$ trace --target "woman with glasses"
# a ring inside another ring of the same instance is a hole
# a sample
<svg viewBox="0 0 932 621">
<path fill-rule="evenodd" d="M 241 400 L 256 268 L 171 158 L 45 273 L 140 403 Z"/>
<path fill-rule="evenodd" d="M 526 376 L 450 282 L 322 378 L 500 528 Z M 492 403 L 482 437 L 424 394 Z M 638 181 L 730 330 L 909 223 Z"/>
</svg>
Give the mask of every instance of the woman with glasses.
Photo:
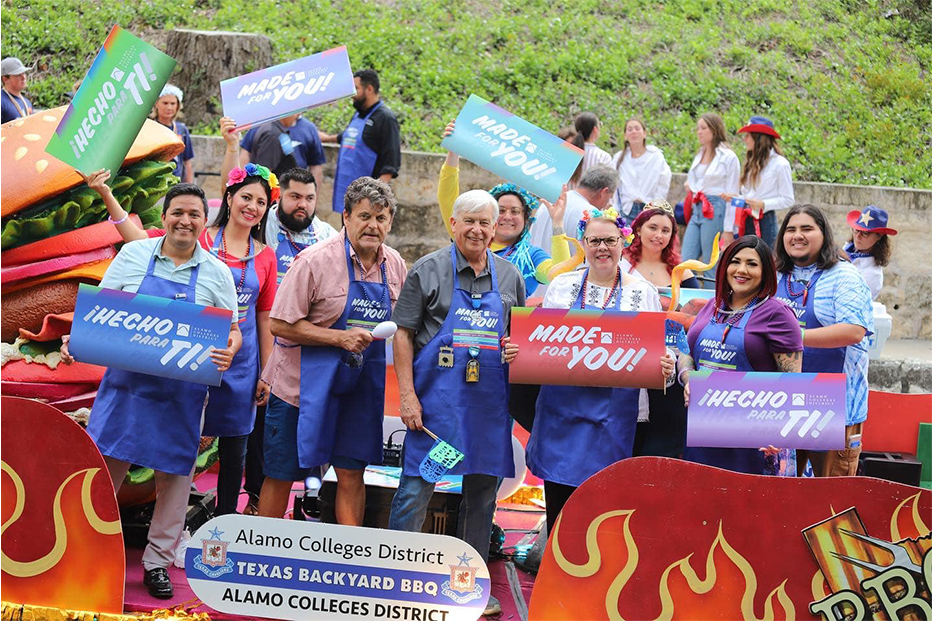
<svg viewBox="0 0 932 621">
<path fill-rule="evenodd" d="M 498 184 L 489 191 L 498 202 L 499 214 L 492 243 L 490 249 L 496 254 L 507 260 L 518 268 L 524 278 L 527 298 L 531 296 L 538 286 L 549 282 L 548 273 L 554 264 L 567 260 L 570 256 L 562 225 L 566 207 L 566 188 L 554 204 L 538 199 L 525 190 L 512 183 Z M 449 151 L 441 169 L 438 191 L 438 199 L 442 219 L 452 240 L 453 236 L 451 221 L 454 200 L 459 196 L 459 155 Z M 543 203 L 550 215 L 553 223 L 551 246 L 552 260 L 545 250 L 530 244 L 530 225 L 539 203 Z M 455 127 L 455 122 L 450 122 L 445 128 L 444 137 L 450 135 Z"/>
<path fill-rule="evenodd" d="M 747 372 L 802 372 L 802 335 L 795 314 L 786 304 L 774 297 L 777 290 L 777 272 L 771 249 L 759 236 L 747 235 L 736 240 L 727 247 L 718 263 L 716 278 L 716 297 L 700 311 L 688 333 L 690 355 L 680 355 L 680 381 L 684 387 L 687 407 L 690 399 L 689 377 L 692 370 Z M 688 460 L 730 470 L 752 474 L 774 474 L 773 468 L 767 468 L 765 456 L 777 454 L 775 448 L 720 448 L 688 447 L 685 454 Z"/>
<path fill-rule="evenodd" d="M 541 389 L 536 408 L 536 415 L 527 448 L 527 463 L 532 472 L 545 481 L 548 529 L 551 533 L 562 507 L 575 489 L 590 476 L 617 461 L 632 456 L 638 413 L 639 389 L 544 385 Z M 588 267 L 556 276 L 547 290 L 542 307 L 560 309 L 591 309 L 615 311 L 661 311 L 657 289 L 645 280 L 624 273 L 618 268 L 624 236 L 628 233 L 625 222 L 614 208 L 603 211 L 593 209 L 586 211 L 578 226 L 577 237 L 581 240 Z M 665 378 L 673 380 L 674 359 L 668 351 L 661 364 Z"/>
</svg>

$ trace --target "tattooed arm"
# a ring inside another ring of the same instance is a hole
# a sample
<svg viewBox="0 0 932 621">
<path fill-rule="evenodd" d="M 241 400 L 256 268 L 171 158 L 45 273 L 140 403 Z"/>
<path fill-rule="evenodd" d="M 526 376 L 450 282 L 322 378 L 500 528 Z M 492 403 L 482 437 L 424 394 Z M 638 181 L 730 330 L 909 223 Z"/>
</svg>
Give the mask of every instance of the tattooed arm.
<svg viewBox="0 0 932 621">
<path fill-rule="evenodd" d="M 694 360 L 689 354 L 681 354 L 678 359 L 679 376 L 678 377 L 680 382 L 684 387 L 684 400 L 687 407 L 689 404 L 689 378 L 690 372 L 696 369 L 696 365 Z"/>
<path fill-rule="evenodd" d="M 779 371 L 789 373 L 797 373 L 802 372 L 802 351 L 796 351 L 798 352 L 782 353 L 773 353 L 775 362 Z"/>
</svg>

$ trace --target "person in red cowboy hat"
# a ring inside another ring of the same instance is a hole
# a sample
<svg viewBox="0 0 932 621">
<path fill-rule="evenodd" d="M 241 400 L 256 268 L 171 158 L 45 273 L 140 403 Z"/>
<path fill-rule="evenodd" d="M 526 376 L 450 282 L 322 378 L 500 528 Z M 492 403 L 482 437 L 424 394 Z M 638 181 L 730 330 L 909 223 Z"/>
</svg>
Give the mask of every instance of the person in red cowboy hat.
<svg viewBox="0 0 932 621">
<path fill-rule="evenodd" d="M 844 248 L 853 265 L 857 267 L 870 288 L 872 299 L 876 299 L 883 285 L 883 267 L 889 264 L 892 247 L 888 236 L 897 234 L 897 230 L 888 227 L 888 212 L 871 204 L 861 211 L 853 210 L 848 213 L 847 220 L 853 231 L 852 237 Z"/>
<path fill-rule="evenodd" d="M 790 164 L 776 143 L 780 136 L 775 130 L 772 120 L 761 116 L 752 116 L 746 125 L 737 131 L 743 135 L 748 154 L 741 172 L 739 196 L 724 196 L 728 202 L 722 243 L 727 244 L 731 242 L 734 234 L 741 235 L 754 234 L 760 237 L 773 248 L 776 241 L 777 230 L 776 211 L 791 207 L 795 201 Z"/>
</svg>

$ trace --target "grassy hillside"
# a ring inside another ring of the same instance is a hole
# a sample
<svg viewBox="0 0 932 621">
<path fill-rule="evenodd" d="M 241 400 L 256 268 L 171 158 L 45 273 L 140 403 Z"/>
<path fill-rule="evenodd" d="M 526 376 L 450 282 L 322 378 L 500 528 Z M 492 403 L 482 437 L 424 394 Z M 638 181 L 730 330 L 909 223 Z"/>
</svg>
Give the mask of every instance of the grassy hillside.
<svg viewBox="0 0 932 621">
<path fill-rule="evenodd" d="M 613 0 L 377 0 L 322 0 L 233 2 L 229 0 L 141 0 L 133 3 L 66 0 L 3 0 L 2 52 L 42 66 L 28 89 L 38 105 L 59 105 L 62 93 L 84 73 L 113 22 L 132 30 L 183 27 L 259 32 L 272 38 L 278 62 L 346 43 L 355 68 L 374 66 L 382 76 L 384 97 L 399 116 L 406 148 L 436 152 L 444 121 L 453 117 L 469 93 L 476 93 L 554 132 L 581 110 L 593 110 L 603 118 L 602 148 L 616 150 L 625 117 L 640 115 L 675 171 L 686 171 L 695 150 L 694 118 L 703 111 L 719 111 L 733 132 L 754 112 L 773 117 L 798 180 L 932 188 L 932 31 L 928 0 L 753 0 Z M 330 132 L 344 126 L 352 112 L 349 101 L 310 112 L 309 117 Z"/>
</svg>

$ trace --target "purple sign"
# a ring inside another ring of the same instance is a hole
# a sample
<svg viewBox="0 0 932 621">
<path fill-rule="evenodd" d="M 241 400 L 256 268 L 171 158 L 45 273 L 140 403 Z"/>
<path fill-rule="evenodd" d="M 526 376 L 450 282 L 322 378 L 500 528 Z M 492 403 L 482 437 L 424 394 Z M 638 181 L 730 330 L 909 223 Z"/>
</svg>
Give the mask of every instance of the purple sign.
<svg viewBox="0 0 932 621">
<path fill-rule="evenodd" d="M 689 377 L 690 399 L 688 414 L 687 445 L 693 447 L 753 448 L 769 446 L 816 450 L 840 450 L 845 448 L 846 403 L 845 398 L 845 375 L 834 373 L 772 373 L 717 371 L 693 371 Z"/>
<path fill-rule="evenodd" d="M 328 103 L 355 94 L 354 80 L 346 47 L 342 46 L 313 55 L 226 80 L 220 83 L 223 113 L 235 121 L 239 129 L 284 117 L 301 111 Z"/>
</svg>

